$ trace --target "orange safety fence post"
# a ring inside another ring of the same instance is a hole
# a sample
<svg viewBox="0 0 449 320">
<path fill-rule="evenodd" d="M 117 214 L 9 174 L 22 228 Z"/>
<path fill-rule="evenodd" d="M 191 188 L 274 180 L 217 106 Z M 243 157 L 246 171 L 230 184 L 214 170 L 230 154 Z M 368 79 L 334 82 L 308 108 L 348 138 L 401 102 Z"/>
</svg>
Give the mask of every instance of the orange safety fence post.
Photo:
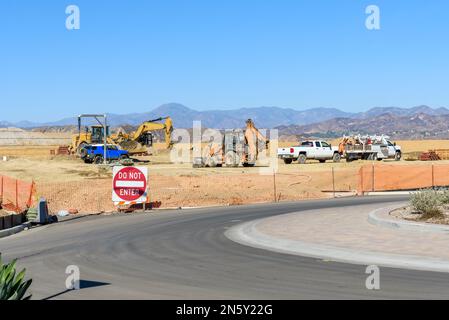
<svg viewBox="0 0 449 320">
<path fill-rule="evenodd" d="M 431 169 L 432 169 L 431 173 L 432 171 L 432 188 L 436 187 L 435 186 L 435 182 L 434 169 L 434 165 L 433 163 Z"/>
<path fill-rule="evenodd" d="M 144 211 L 149 209 L 151 210 L 152 208 L 150 207 L 151 201 L 151 197 L 150 178 L 150 174 L 148 174 L 147 183 L 147 196 L 146 203 L 144 205 Z"/>
<path fill-rule="evenodd" d="M 19 207 L 19 198 L 18 200 L 19 194 L 18 181 L 19 180 L 15 179 L 15 198 L 16 206 L 15 211 L 19 211 L 20 210 Z"/>
<path fill-rule="evenodd" d="M 3 176 L 0 176 L 1 183 L 0 184 L 0 203 L 3 203 Z"/>
<path fill-rule="evenodd" d="M 364 181 L 363 177 L 364 173 L 364 166 L 361 166 L 359 173 L 360 177 L 361 192 L 361 196 L 364 196 Z"/>
<path fill-rule="evenodd" d="M 276 183 L 276 173 L 274 169 L 273 171 L 273 177 L 274 193 L 274 201 L 276 204 L 277 200 L 277 196 Z"/>
<path fill-rule="evenodd" d="M 332 178 L 333 194 L 333 198 L 336 198 L 336 194 L 335 181 L 335 174 L 334 167 L 332 167 Z"/>
<path fill-rule="evenodd" d="M 28 200 L 26 204 L 29 209 L 33 204 L 33 199 L 36 192 L 36 185 L 34 181 L 32 181 L 30 189 L 30 192 Z"/>
</svg>

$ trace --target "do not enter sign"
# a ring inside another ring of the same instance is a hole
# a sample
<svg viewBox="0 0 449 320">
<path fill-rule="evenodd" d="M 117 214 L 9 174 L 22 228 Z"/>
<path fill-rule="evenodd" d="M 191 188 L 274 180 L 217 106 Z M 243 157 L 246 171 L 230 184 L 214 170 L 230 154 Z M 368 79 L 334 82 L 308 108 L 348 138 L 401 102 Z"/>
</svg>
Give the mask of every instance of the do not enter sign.
<svg viewBox="0 0 449 320">
<path fill-rule="evenodd" d="M 124 202 L 143 203 L 147 201 L 147 189 L 148 169 L 145 167 L 114 167 L 113 172 L 113 191 L 112 200 L 115 202 Z"/>
</svg>

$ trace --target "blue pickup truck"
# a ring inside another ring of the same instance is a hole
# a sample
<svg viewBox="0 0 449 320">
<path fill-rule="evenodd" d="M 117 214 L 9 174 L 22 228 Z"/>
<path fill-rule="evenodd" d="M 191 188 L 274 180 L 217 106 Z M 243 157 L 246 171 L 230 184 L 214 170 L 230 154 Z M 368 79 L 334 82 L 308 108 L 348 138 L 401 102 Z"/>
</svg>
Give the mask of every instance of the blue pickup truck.
<svg viewBox="0 0 449 320">
<path fill-rule="evenodd" d="M 94 145 L 88 145 L 83 148 L 80 152 L 81 157 L 85 163 L 91 163 L 100 164 L 104 162 L 104 144 L 96 144 Z M 128 151 L 124 150 L 120 150 L 117 146 L 113 145 L 107 145 L 107 160 L 121 160 L 128 159 L 129 155 Z"/>
</svg>

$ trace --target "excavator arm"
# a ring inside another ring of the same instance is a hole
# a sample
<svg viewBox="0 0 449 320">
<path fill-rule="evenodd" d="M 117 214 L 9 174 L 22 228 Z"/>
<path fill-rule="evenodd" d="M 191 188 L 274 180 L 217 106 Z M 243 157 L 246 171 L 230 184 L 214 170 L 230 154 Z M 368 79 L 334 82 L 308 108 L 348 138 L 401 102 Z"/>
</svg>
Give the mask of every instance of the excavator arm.
<svg viewBox="0 0 449 320">
<path fill-rule="evenodd" d="M 171 135 L 173 128 L 173 123 L 170 117 L 162 118 L 147 121 L 142 123 L 133 135 L 131 140 L 138 141 L 143 134 L 145 134 L 149 132 L 163 130 L 165 135 L 165 141 L 168 149 L 172 146 Z M 165 123 L 158 123 L 158 121 L 161 121 L 165 119 Z"/>
<path fill-rule="evenodd" d="M 246 142 L 248 146 L 248 152 L 245 156 L 244 162 L 254 162 L 257 160 L 259 152 L 258 141 L 264 142 L 266 150 L 267 148 L 268 150 L 269 140 L 261 134 L 259 130 L 255 127 L 254 122 L 249 118 L 246 122 L 247 127 L 245 131 L 245 136 Z"/>
<path fill-rule="evenodd" d="M 254 135 L 257 139 L 258 140 L 263 142 L 268 145 L 269 141 L 266 137 L 261 134 L 259 130 L 255 127 L 254 122 L 250 119 L 249 119 L 246 121 L 247 127 L 245 134 L 245 135 L 247 139 L 252 135 Z"/>
</svg>

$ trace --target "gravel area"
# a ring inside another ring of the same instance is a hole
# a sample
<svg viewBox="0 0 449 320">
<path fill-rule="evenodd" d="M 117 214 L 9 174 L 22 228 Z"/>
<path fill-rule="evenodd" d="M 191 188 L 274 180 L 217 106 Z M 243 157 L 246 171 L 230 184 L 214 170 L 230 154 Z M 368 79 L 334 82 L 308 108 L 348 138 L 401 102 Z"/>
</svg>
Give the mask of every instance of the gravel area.
<svg viewBox="0 0 449 320">
<path fill-rule="evenodd" d="M 449 208 L 444 208 L 444 209 L 441 215 L 431 216 L 433 217 L 427 217 L 420 213 L 415 211 L 411 206 L 407 206 L 394 210 L 390 212 L 390 216 L 397 219 L 402 219 L 402 220 L 418 222 L 434 224 L 442 224 L 449 225 Z"/>
</svg>

